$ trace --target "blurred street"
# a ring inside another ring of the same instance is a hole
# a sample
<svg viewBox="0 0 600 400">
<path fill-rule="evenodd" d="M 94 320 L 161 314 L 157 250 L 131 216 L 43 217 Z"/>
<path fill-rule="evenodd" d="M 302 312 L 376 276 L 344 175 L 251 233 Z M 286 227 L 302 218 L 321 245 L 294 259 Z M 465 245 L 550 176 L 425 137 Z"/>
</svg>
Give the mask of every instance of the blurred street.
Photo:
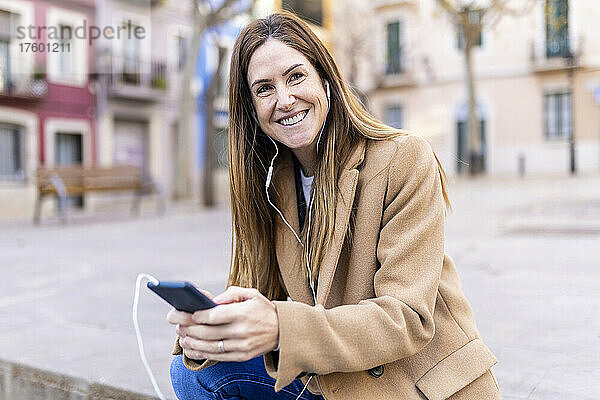
<svg viewBox="0 0 600 400">
<path fill-rule="evenodd" d="M 454 260 L 483 338 L 500 360 L 494 368 L 504 400 L 599 400 L 595 387 L 600 380 L 600 71 L 600 8 L 595 0 L 427 0 L 423 1 L 223 0 L 0 0 L 0 385 L 0 400 L 153 400 L 157 397 L 139 356 L 131 315 L 136 277 L 142 271 L 162 280 L 188 280 L 216 294 L 225 288 L 231 253 L 229 176 L 268 160 L 270 149 L 262 144 L 268 135 L 288 147 L 285 130 L 325 138 L 324 160 L 345 149 L 341 120 L 381 133 L 364 111 L 387 126 L 420 134 L 430 143 L 450 180 L 449 194 L 454 210 L 447 217 L 446 251 Z M 164 395 L 175 400 L 168 375 L 176 330 L 165 321 L 171 306 L 142 286 L 139 315 L 146 352 Z M 276 23 L 289 17 L 267 16 L 284 11 L 300 17 L 301 31 L 316 35 L 299 39 Z M 308 104 L 317 112 L 297 129 L 282 121 Z M 264 36 L 284 42 L 279 51 L 259 51 Z M 67 225 L 57 218 L 57 197 L 68 210 Z M 257 43 L 253 26 L 267 28 Z M 141 216 L 129 215 L 141 203 Z"/>
<path fill-rule="evenodd" d="M 597 251 L 600 246 L 600 177 L 515 180 L 459 180 L 450 186 L 454 212 L 447 220 L 447 251 L 456 261 L 466 294 L 472 303 L 481 333 L 500 361 L 495 370 L 505 399 L 582 400 L 598 399 L 594 388 L 600 377 L 600 311 L 598 307 L 600 272 Z M 180 205 L 159 218 L 149 211 L 137 219 L 118 213 L 71 214 L 66 227 L 51 218 L 42 221 L 42 227 L 32 227 L 30 221 L 5 223 L 0 228 L 0 263 L 3 273 L 0 282 L 0 360 L 14 362 L 150 395 L 154 392 L 139 357 L 131 317 L 135 277 L 141 271 L 165 280 L 190 280 L 215 293 L 224 289 L 230 250 L 230 220 L 227 208 L 197 212 L 192 204 Z M 173 399 L 168 372 L 175 330 L 164 320 L 170 306 L 144 288 L 142 292 L 139 313 L 146 350 L 162 391 Z"/>
</svg>

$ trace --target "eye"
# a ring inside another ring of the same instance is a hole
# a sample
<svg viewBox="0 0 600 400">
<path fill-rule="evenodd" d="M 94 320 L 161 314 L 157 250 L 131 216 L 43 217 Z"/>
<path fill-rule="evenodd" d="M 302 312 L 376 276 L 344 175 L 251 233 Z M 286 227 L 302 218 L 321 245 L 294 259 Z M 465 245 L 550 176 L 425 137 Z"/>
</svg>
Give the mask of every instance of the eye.
<svg viewBox="0 0 600 400">
<path fill-rule="evenodd" d="M 272 85 L 262 85 L 257 89 L 256 93 L 259 95 L 267 91 L 271 86 Z"/>
<path fill-rule="evenodd" d="M 300 79 L 301 78 L 305 75 L 299 72 L 294 72 L 290 77 L 290 79 L 291 81 Z"/>
</svg>

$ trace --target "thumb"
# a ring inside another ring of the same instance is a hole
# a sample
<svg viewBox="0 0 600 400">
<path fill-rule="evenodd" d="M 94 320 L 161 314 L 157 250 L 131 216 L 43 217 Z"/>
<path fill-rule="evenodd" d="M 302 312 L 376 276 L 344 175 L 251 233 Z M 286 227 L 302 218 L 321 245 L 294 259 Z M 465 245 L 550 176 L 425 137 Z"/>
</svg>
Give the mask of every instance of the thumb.
<svg viewBox="0 0 600 400">
<path fill-rule="evenodd" d="M 224 292 L 216 296 L 212 299 L 215 303 L 222 304 L 241 302 L 260 296 L 262 296 L 258 290 L 250 288 L 244 288 L 235 286 L 231 286 Z"/>
<path fill-rule="evenodd" d="M 201 288 L 199 284 L 198 284 L 194 281 L 190 281 L 191 284 L 199 291 L 210 299 L 212 300 L 214 296 L 210 291 L 206 290 Z"/>
</svg>

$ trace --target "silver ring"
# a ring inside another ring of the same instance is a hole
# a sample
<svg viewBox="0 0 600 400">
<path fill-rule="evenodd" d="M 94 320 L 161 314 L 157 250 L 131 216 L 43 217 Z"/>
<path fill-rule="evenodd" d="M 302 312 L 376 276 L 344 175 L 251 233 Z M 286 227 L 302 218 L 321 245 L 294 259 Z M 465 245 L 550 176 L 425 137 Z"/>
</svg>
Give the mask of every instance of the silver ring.
<svg viewBox="0 0 600 400">
<path fill-rule="evenodd" d="M 218 348 L 220 353 L 224 353 L 225 351 L 223 340 L 219 340 L 218 343 Z"/>
</svg>

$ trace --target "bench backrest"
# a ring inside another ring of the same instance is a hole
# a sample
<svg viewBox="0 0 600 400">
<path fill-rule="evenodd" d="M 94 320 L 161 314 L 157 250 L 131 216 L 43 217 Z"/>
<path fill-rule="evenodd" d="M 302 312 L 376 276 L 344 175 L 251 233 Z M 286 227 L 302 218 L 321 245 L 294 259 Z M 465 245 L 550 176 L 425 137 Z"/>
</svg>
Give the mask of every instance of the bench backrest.
<svg viewBox="0 0 600 400">
<path fill-rule="evenodd" d="M 37 185 L 39 193 L 55 193 L 56 189 L 52 181 L 53 177 L 59 177 L 68 194 L 75 194 L 90 191 L 113 190 L 133 190 L 140 189 L 144 183 L 144 178 L 141 168 L 133 166 L 123 166 L 86 168 L 81 166 L 66 166 L 62 167 L 50 168 L 40 167 L 37 171 Z"/>
</svg>

